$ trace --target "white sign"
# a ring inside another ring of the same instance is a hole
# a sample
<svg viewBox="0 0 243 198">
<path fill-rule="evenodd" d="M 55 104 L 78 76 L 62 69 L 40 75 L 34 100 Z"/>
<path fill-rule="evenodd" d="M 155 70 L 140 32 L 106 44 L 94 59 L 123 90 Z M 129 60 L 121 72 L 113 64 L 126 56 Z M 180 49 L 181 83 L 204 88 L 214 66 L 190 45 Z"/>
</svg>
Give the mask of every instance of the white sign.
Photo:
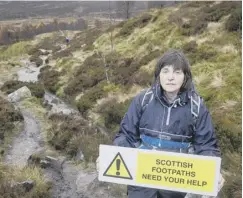
<svg viewBox="0 0 243 198">
<path fill-rule="evenodd" d="M 107 182 L 153 188 L 192 193 L 196 194 L 213 196 L 217 196 L 218 183 L 221 163 L 221 158 L 217 157 L 202 156 L 196 155 L 161 151 L 130 148 L 121 147 L 104 145 L 100 145 L 99 152 L 99 180 Z"/>
</svg>

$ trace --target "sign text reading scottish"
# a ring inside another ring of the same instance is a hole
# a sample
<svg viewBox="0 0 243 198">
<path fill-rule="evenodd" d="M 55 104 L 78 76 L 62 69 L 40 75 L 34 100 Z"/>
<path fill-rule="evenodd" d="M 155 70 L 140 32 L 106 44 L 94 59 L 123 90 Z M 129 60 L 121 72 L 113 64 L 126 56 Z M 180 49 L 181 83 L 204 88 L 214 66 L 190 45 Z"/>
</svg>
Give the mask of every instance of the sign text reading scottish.
<svg viewBox="0 0 243 198">
<path fill-rule="evenodd" d="M 217 157 L 213 157 L 193 155 L 178 153 L 136 149 L 103 145 L 100 145 L 99 181 L 104 181 L 123 184 L 140 186 L 153 188 L 162 189 L 206 195 L 216 196 L 217 194 L 218 182 L 220 169 L 221 159 Z"/>
</svg>

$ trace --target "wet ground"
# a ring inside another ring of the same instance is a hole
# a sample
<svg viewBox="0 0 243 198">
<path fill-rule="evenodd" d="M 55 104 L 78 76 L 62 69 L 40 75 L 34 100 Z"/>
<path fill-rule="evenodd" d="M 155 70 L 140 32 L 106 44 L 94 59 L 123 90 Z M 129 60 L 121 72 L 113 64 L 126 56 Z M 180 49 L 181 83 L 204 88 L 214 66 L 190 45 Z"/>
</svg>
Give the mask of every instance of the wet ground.
<svg viewBox="0 0 243 198">
<path fill-rule="evenodd" d="M 9 164 L 10 165 L 17 165 L 23 167 L 27 164 L 27 160 L 31 154 L 35 153 L 42 149 L 44 145 L 43 146 L 43 141 L 40 132 L 40 125 L 37 119 L 29 112 L 22 109 L 21 109 L 24 119 L 24 130 L 14 139 L 13 143 L 5 157 L 5 163 Z"/>
<path fill-rule="evenodd" d="M 52 181 L 53 185 L 52 192 L 52 197 L 57 198 L 88 198 L 94 196 L 89 196 L 88 187 L 97 180 L 97 175 L 96 171 L 88 172 L 74 165 L 72 161 L 68 161 L 64 156 L 59 156 L 56 160 L 56 165 L 48 167 L 44 169 L 44 172 L 46 179 Z M 23 166 L 27 165 L 27 161 L 30 156 L 35 153 L 44 149 L 45 144 L 42 136 L 40 123 L 31 110 L 27 110 L 17 104 L 16 104 L 20 109 L 24 117 L 24 130 L 14 139 L 12 144 L 5 158 L 5 163 L 9 165 L 14 165 Z M 18 80 L 28 82 L 34 82 L 38 81 L 38 75 L 40 72 L 40 68 L 44 67 L 44 64 L 38 68 L 32 63 L 27 60 L 21 60 L 24 66 L 24 67 L 17 71 Z M 62 112 L 65 114 L 80 114 L 77 110 L 72 108 L 69 104 L 67 104 L 56 96 L 50 93 L 46 92 L 44 98 L 47 103 L 52 105 L 51 112 L 56 113 Z M 44 61 L 46 57 L 42 57 Z"/>
</svg>

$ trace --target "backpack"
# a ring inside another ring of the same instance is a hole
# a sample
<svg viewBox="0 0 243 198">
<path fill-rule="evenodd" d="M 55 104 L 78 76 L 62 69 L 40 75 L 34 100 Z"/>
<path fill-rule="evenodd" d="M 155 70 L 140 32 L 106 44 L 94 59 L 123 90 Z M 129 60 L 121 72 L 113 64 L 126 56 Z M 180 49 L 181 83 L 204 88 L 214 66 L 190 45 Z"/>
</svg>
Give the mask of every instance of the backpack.
<svg viewBox="0 0 243 198">
<path fill-rule="evenodd" d="M 196 123 L 198 119 L 200 107 L 200 103 L 201 101 L 200 96 L 195 92 L 197 91 L 192 91 L 192 95 L 190 97 L 191 108 L 191 112 L 193 123 L 193 129 L 195 133 L 196 131 Z M 141 102 L 142 110 L 142 115 L 146 109 L 147 105 L 153 100 L 154 96 L 153 92 L 151 88 L 148 88 L 143 97 L 142 104 Z"/>
</svg>

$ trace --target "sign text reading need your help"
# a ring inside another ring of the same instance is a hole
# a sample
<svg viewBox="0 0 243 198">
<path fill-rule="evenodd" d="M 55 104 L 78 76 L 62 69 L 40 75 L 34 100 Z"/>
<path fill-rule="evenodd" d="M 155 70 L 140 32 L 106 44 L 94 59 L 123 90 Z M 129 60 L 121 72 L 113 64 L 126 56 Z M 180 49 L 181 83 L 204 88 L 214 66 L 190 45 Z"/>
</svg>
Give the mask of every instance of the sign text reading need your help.
<svg viewBox="0 0 243 198">
<path fill-rule="evenodd" d="M 100 145 L 99 180 L 109 182 L 153 188 L 162 189 L 206 195 L 216 196 L 217 194 L 219 175 L 220 172 L 221 158 L 186 154 L 151 150 L 145 150 L 130 148 L 112 146 L 104 145 Z"/>
</svg>

